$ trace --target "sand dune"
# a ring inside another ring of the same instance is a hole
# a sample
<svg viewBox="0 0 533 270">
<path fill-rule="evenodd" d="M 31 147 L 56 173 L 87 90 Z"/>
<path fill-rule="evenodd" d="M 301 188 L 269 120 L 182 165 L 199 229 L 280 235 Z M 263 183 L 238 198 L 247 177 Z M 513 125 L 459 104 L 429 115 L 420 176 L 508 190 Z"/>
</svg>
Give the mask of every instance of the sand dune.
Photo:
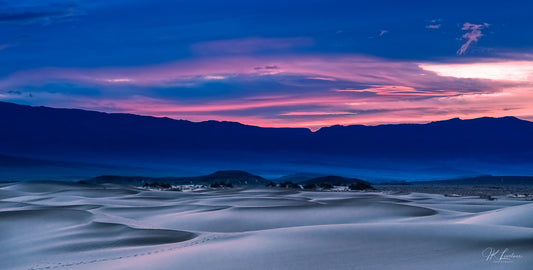
<svg viewBox="0 0 533 270">
<path fill-rule="evenodd" d="M 533 262 L 533 203 L 522 199 L 502 197 L 492 201 L 471 197 L 445 197 L 441 195 L 416 193 L 401 195 L 378 193 L 338 192 L 303 192 L 275 189 L 241 189 L 193 192 L 150 191 L 124 186 L 45 182 L 41 183 L 12 183 L 0 185 L 0 259 L 3 269 L 529 269 Z"/>
<path fill-rule="evenodd" d="M 498 209 L 486 212 L 468 219 L 464 222 L 471 223 L 478 223 L 487 224 L 502 225 L 524 227 L 533 228 L 533 207 L 530 205 L 519 205 L 502 209 Z"/>
</svg>

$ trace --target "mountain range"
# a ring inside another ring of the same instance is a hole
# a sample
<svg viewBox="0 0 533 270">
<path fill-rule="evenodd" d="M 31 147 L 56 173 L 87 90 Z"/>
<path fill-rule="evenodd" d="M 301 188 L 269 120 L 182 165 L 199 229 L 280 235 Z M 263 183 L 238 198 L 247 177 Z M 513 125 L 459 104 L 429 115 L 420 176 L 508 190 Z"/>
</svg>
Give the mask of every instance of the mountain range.
<svg viewBox="0 0 533 270">
<path fill-rule="evenodd" d="M 140 171 L 157 176 L 176 174 L 183 176 L 228 169 L 242 169 L 265 176 L 279 176 L 298 173 L 331 174 L 377 179 L 437 179 L 485 174 L 512 175 L 533 175 L 533 123 L 513 117 L 491 118 L 487 117 L 467 120 L 453 119 L 422 124 L 407 124 L 368 126 L 361 125 L 324 127 L 314 132 L 304 128 L 267 128 L 245 125 L 240 123 L 212 121 L 200 122 L 126 114 L 105 113 L 75 109 L 60 109 L 44 107 L 36 107 L 0 102 L 0 156 L 1 178 L 12 177 L 24 178 L 24 168 L 15 176 L 9 173 L 14 168 L 22 168 L 31 165 L 34 173 L 42 171 L 42 178 L 51 172 L 41 168 L 55 168 L 55 173 L 67 168 L 71 177 L 82 177 L 100 175 L 108 172 L 120 174 L 134 174 Z M 71 170 L 77 166 L 86 169 Z"/>
</svg>

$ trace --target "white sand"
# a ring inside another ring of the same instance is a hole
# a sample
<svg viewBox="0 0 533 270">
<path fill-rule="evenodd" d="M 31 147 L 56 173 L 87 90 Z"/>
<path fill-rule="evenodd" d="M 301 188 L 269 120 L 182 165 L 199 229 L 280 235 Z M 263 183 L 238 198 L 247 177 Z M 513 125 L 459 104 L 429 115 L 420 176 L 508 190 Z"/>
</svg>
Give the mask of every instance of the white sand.
<svg viewBox="0 0 533 270">
<path fill-rule="evenodd" d="M 54 183 L 14 183 L 0 185 L 0 269 L 454 269 L 533 269 L 533 203 L 521 199 L 500 197 L 495 202 L 472 197 L 446 197 L 434 194 L 387 195 L 380 193 L 333 192 L 300 192 L 270 189 L 188 192 L 148 191 L 120 186 L 90 186 Z"/>
</svg>

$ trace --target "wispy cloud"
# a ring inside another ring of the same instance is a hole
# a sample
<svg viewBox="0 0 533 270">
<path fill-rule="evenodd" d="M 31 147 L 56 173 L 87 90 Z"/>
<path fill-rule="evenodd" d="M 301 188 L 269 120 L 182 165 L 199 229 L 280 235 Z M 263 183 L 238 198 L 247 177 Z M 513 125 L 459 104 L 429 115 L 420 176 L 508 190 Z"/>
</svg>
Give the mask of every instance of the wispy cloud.
<svg viewBox="0 0 533 270">
<path fill-rule="evenodd" d="M 78 1 L 68 0 L 57 0 L 55 1 L 14 1 L 0 2 L 0 23 L 8 23 L 25 24 L 40 23 L 45 25 L 54 22 L 64 20 L 85 14 L 78 5 Z"/>
<path fill-rule="evenodd" d="M 330 111 L 309 111 L 311 112 L 303 111 L 296 111 L 294 112 L 283 113 L 280 115 L 285 116 L 332 116 L 349 115 L 353 115 L 358 114 L 354 112 L 350 112 Z"/>
<path fill-rule="evenodd" d="M 439 29 L 441 26 L 441 24 L 430 24 L 425 26 L 427 27 L 425 28 L 430 29 Z"/>
<path fill-rule="evenodd" d="M 468 63 L 456 64 L 421 64 L 420 67 L 426 70 L 430 70 L 436 72 L 438 75 L 459 78 L 483 79 L 501 81 L 524 82 L 528 82 L 533 80 L 533 61 L 500 61 L 502 60 L 494 62 Z"/>
<path fill-rule="evenodd" d="M 457 52 L 458 55 L 462 55 L 466 53 L 466 52 L 472 44 L 473 43 L 477 42 L 483 35 L 481 30 L 490 26 L 491 25 L 487 23 L 479 24 L 472 24 L 467 22 L 462 25 L 464 26 L 460 29 L 467 32 L 461 37 L 467 41 L 460 47 L 460 48 Z"/>
<path fill-rule="evenodd" d="M 384 29 L 382 30 L 380 30 L 377 34 L 373 34 L 370 36 L 368 36 L 368 39 L 379 39 L 383 37 L 389 33 L 389 31 Z"/>
<path fill-rule="evenodd" d="M 335 92 L 345 92 L 364 93 L 362 92 L 370 93 L 374 93 L 378 96 L 393 96 L 397 97 L 402 96 L 409 97 L 409 96 L 413 97 L 436 96 L 449 95 L 453 95 L 457 93 L 449 90 L 444 93 L 437 91 L 430 91 L 418 90 L 412 87 L 403 86 L 397 85 L 370 85 L 370 87 L 362 89 L 336 89 Z"/>
<path fill-rule="evenodd" d="M 439 29 L 441 26 L 441 19 L 434 19 L 429 21 L 429 24 L 426 25 L 426 28 L 429 29 Z"/>
</svg>

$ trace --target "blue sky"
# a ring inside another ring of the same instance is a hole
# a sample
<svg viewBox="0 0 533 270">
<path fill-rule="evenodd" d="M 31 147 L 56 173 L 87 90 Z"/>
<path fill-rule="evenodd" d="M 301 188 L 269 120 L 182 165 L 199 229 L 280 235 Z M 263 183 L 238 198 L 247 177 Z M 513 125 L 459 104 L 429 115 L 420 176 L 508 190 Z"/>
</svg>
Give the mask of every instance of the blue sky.
<svg viewBox="0 0 533 270">
<path fill-rule="evenodd" d="M 529 83 L 533 70 L 533 37 L 530 11 L 533 7 L 530 1 L 327 1 L 130 1 L 120 0 L 98 1 L 54 0 L 0 1 L 0 100 L 25 104 L 77 108 L 115 112 L 127 112 L 200 121 L 213 119 L 234 121 L 265 126 L 301 126 L 314 128 L 335 124 L 370 124 L 408 122 L 424 122 L 446 118 L 513 115 L 533 120 L 533 88 Z"/>
</svg>

